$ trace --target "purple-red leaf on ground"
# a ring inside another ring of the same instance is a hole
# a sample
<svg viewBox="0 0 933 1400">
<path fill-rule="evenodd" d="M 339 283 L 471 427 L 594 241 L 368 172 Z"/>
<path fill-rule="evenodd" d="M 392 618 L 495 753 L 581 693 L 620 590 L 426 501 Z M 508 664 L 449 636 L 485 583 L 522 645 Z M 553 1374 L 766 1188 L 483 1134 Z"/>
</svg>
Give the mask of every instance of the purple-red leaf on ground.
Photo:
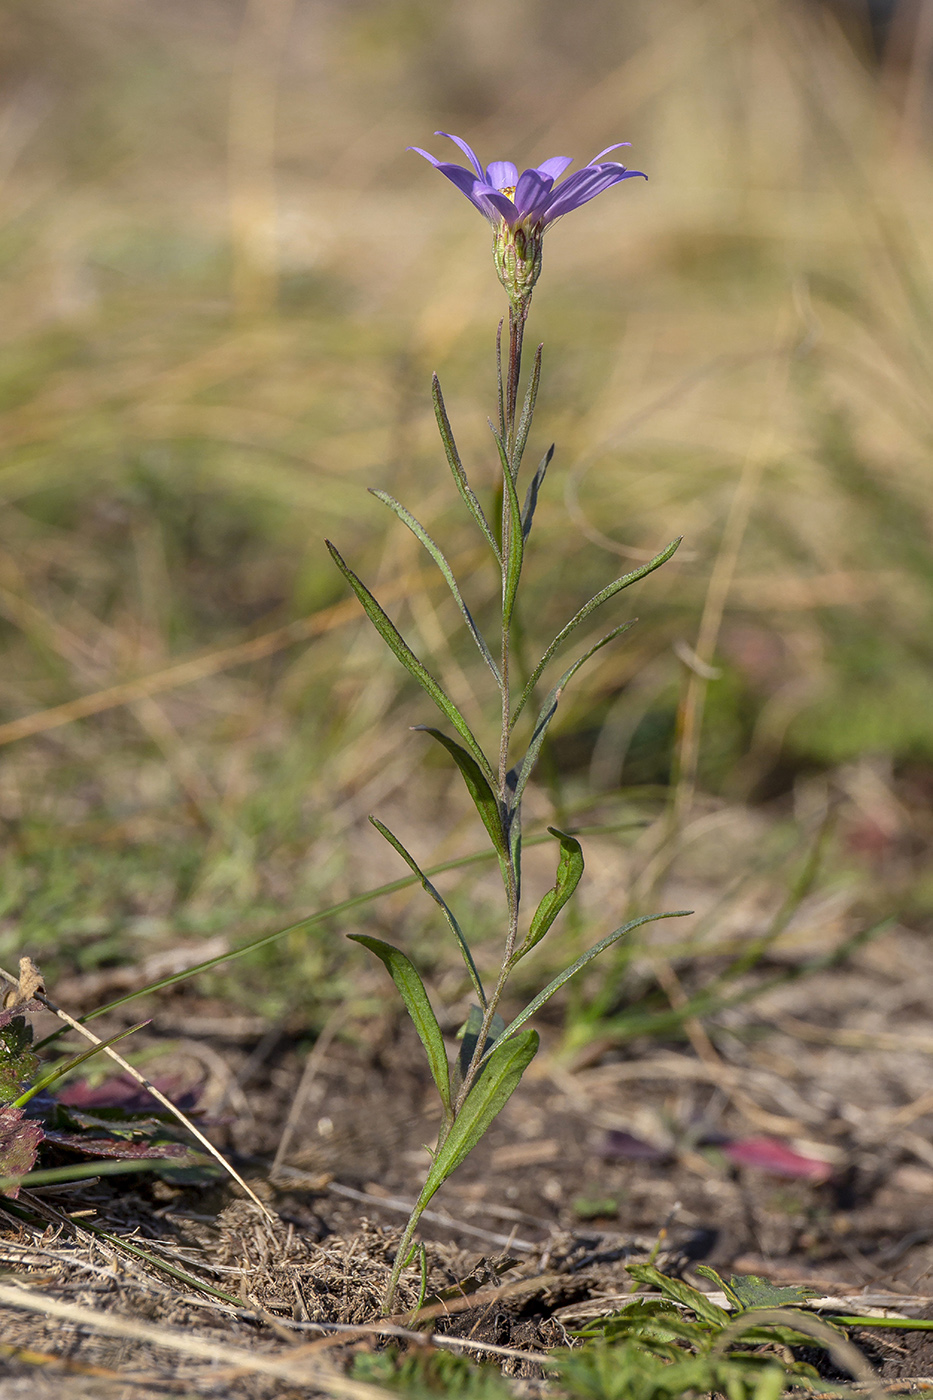
<svg viewBox="0 0 933 1400">
<path fill-rule="evenodd" d="M 139 1112 L 154 1111 L 157 1102 L 150 1093 L 129 1077 L 124 1075 L 111 1078 L 93 1087 L 84 1079 L 71 1081 L 57 1093 L 58 1101 L 73 1108 L 119 1108 L 127 1112 Z M 176 1077 L 166 1077 L 152 1081 L 155 1087 L 184 1111 L 189 1111 L 195 1107 L 200 1096 L 200 1087 L 183 1088 L 183 1081 Z"/>
<path fill-rule="evenodd" d="M 185 1144 L 174 1142 L 133 1142 L 127 1139 L 109 1138 L 93 1138 L 83 1135 L 49 1130 L 44 1137 L 51 1144 L 73 1150 L 92 1158 L 132 1159 L 149 1158 L 180 1157 L 188 1155 L 190 1149 Z"/>
<path fill-rule="evenodd" d="M 44 1131 L 40 1124 L 33 1120 L 23 1121 L 23 1109 L 11 1106 L 0 1109 L 0 1176 L 15 1176 L 24 1175 L 32 1170 L 36 1159 L 38 1148 L 44 1137 Z M 4 1193 L 14 1198 L 18 1195 L 18 1187 Z"/>
<path fill-rule="evenodd" d="M 823 1182 L 831 1176 L 833 1169 L 832 1164 L 824 1160 L 805 1156 L 795 1151 L 779 1140 L 767 1137 L 750 1137 L 730 1140 L 718 1144 L 719 1149 L 732 1162 L 739 1166 L 756 1168 L 776 1176 L 811 1181 L 815 1183 Z"/>
<path fill-rule="evenodd" d="M 652 1162 L 661 1162 L 666 1160 L 670 1155 L 666 1150 L 637 1137 L 627 1131 L 609 1129 L 606 1134 L 601 1154 L 605 1158 L 614 1158 Z"/>
</svg>

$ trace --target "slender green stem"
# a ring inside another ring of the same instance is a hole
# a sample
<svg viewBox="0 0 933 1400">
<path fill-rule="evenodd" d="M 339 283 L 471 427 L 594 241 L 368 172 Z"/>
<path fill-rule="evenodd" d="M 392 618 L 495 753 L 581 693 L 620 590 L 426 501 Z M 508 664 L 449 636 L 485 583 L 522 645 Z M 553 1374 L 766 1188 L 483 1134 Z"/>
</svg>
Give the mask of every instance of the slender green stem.
<svg viewBox="0 0 933 1400">
<path fill-rule="evenodd" d="M 390 1279 L 383 1299 L 382 1312 L 384 1316 L 391 1312 L 401 1274 L 406 1265 L 413 1236 L 418 1223 L 425 1207 L 419 1201 L 415 1206 L 407 1223 L 397 1250 Z"/>
<path fill-rule="evenodd" d="M 498 772 L 498 795 L 504 811 L 509 809 L 509 751 L 512 726 L 510 687 L 511 655 L 511 617 L 507 589 L 513 549 L 521 546 L 522 540 L 515 541 L 509 491 L 502 490 L 500 549 L 502 613 L 500 661 L 498 678 L 502 704 Z M 508 854 L 501 858 L 507 905 L 508 923 L 503 959 L 495 987 L 486 1004 L 471 1061 L 465 1073 L 453 1107 L 452 1122 L 456 1118 L 477 1081 L 496 1011 L 504 991 L 518 937 L 520 904 L 520 884 L 516 843 L 509 842 Z M 523 333 L 528 308 L 527 304 L 518 310 L 510 308 L 508 362 L 503 375 L 502 350 L 503 322 L 499 324 L 496 341 L 499 433 L 505 456 L 503 467 L 514 479 L 518 472 L 516 422 L 520 380 Z M 400 1277 L 407 1260 L 413 1236 L 426 1204 L 420 1197 L 414 1207 L 397 1250 L 383 1305 L 383 1313 L 391 1312 Z"/>
</svg>

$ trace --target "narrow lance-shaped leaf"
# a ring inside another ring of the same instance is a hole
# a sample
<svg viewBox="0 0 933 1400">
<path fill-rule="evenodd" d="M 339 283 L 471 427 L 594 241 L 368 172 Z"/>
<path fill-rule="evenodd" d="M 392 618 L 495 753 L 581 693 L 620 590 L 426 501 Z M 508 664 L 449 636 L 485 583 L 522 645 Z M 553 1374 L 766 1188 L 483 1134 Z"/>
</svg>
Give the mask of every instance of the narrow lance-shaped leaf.
<svg viewBox="0 0 933 1400">
<path fill-rule="evenodd" d="M 369 820 L 409 866 L 418 878 L 424 889 L 442 911 L 457 941 L 473 985 L 484 1008 L 486 1004 L 486 996 L 468 944 L 456 918 L 443 898 L 420 868 L 412 856 L 394 834 L 374 816 L 370 816 Z"/>
<path fill-rule="evenodd" d="M 694 911 L 681 910 L 654 915 L 643 916 L 624 925 L 612 932 L 582 955 L 559 975 L 537 996 L 523 1010 L 506 1028 L 496 1042 L 497 1049 L 518 1032 L 528 1019 L 543 1005 L 572 977 L 598 955 L 634 929 L 644 924 L 661 919 L 686 916 Z"/>
<path fill-rule="evenodd" d="M 432 378 L 432 398 L 439 431 L 451 471 L 460 494 L 472 516 L 486 538 L 497 560 L 501 565 L 501 557 L 499 547 L 478 499 L 471 488 L 456 445 L 442 395 L 439 379 L 436 374 Z"/>
<path fill-rule="evenodd" d="M 507 539 L 508 549 L 504 561 L 502 606 L 503 610 L 503 626 L 507 629 L 510 624 L 522 568 L 524 545 L 521 510 L 504 442 L 494 427 L 493 432 L 499 454 L 508 506 L 509 530 Z M 506 544 L 504 539 L 503 550 Z"/>
<path fill-rule="evenodd" d="M 389 507 L 424 546 L 434 560 L 444 577 L 467 625 L 468 629 L 500 688 L 502 683 L 499 670 L 463 598 L 452 570 L 443 553 L 417 519 L 393 497 L 380 489 L 370 488 L 370 493 Z"/>
<path fill-rule="evenodd" d="M 510 796 L 510 803 L 515 809 L 519 806 L 526 785 L 536 762 L 548 729 L 556 713 L 562 693 L 572 677 L 598 650 L 635 625 L 635 619 L 621 624 L 603 637 L 581 656 L 565 671 L 547 697 L 537 718 L 528 749 L 516 775 L 515 785 Z"/>
<path fill-rule="evenodd" d="M 383 962 L 397 987 L 424 1047 L 432 1074 L 448 1119 L 451 1113 L 449 1066 L 441 1032 L 423 984 L 414 966 L 402 952 L 386 942 L 364 935 L 347 935 L 350 939 L 368 948 Z"/>
<path fill-rule="evenodd" d="M 584 859 L 580 843 L 573 837 L 550 826 L 547 830 L 560 841 L 560 854 L 555 884 L 543 897 L 532 919 L 528 933 L 523 943 L 511 959 L 513 965 L 540 942 L 554 922 L 557 916 L 573 894 L 582 876 L 584 869 Z"/>
<path fill-rule="evenodd" d="M 498 854 L 504 858 L 508 853 L 508 845 L 504 825 L 502 809 L 498 798 L 479 766 L 468 752 L 441 731 L 429 726 L 412 726 L 416 732 L 426 732 L 438 741 L 448 752 L 457 764 L 471 797 Z"/>
<path fill-rule="evenodd" d="M 543 347 L 540 343 L 536 351 L 533 366 L 520 417 L 511 456 L 511 465 L 513 478 L 517 478 L 526 446 L 532 422 L 540 379 Z"/>
<path fill-rule="evenodd" d="M 616 580 L 591 598 L 560 631 L 549 646 L 529 678 L 512 716 L 513 724 L 531 696 L 545 667 L 555 653 L 571 634 L 593 611 L 625 588 L 645 577 L 671 558 L 682 540 L 678 537 L 648 563 Z"/>
<path fill-rule="evenodd" d="M 494 781 L 493 773 L 486 757 L 464 718 L 437 681 L 417 658 L 375 598 L 349 567 L 330 541 L 324 542 L 338 567 L 353 589 L 371 621 L 397 658 L 430 696 L 441 711 L 454 725 L 466 742 L 471 752 L 490 782 Z"/>
<path fill-rule="evenodd" d="M 415 1208 L 420 1213 L 443 1183 L 462 1162 L 480 1140 L 514 1091 L 538 1047 L 538 1033 L 530 1029 L 500 1049 L 498 1040 L 488 1054 L 485 1073 L 478 1079 L 462 1106 L 449 1132 L 438 1150 Z"/>
<path fill-rule="evenodd" d="M 523 537 L 526 541 L 531 531 L 539 493 L 545 478 L 546 472 L 554 454 L 555 448 L 553 443 L 548 449 L 538 466 L 528 486 L 522 510 L 522 527 Z"/>
</svg>

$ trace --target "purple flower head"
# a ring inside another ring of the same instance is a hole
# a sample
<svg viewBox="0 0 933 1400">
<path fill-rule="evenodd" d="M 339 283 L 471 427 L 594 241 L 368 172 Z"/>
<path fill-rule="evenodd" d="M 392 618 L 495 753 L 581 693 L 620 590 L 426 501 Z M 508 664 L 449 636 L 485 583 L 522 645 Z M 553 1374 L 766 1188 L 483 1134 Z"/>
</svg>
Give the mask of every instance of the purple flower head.
<svg viewBox="0 0 933 1400">
<path fill-rule="evenodd" d="M 602 159 L 625 142 L 604 149 L 586 166 L 556 183 L 573 160 L 568 157 L 552 157 L 520 174 L 512 162 L 494 161 L 484 170 L 470 145 L 450 133 L 436 132 L 452 140 L 468 159 L 471 168 L 439 160 L 423 149 L 411 146 L 454 184 L 488 220 L 494 229 L 494 252 L 498 274 L 516 311 L 525 311 L 540 270 L 542 236 L 548 226 L 621 181 L 645 173 L 629 169 L 617 162 Z"/>
</svg>

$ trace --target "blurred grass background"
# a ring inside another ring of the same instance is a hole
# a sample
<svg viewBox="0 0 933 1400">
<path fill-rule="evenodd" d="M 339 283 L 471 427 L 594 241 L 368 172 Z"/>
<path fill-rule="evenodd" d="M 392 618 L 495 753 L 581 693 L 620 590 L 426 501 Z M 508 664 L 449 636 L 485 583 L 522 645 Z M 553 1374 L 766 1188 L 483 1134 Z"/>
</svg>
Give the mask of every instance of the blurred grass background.
<svg viewBox="0 0 933 1400">
<path fill-rule="evenodd" d="M 0 946 L 4 963 L 29 950 L 57 975 L 138 959 L 182 935 L 222 931 L 236 940 L 403 872 L 364 825 L 375 808 L 426 863 L 482 844 L 448 772 L 405 726 L 434 717 L 346 596 L 321 542 L 330 535 L 478 723 L 493 722 L 483 678 L 417 545 L 364 489 L 379 484 L 407 503 L 443 543 L 481 615 L 494 587 L 443 466 L 427 389 L 436 368 L 476 487 L 491 486 L 492 333 L 503 308 L 484 221 L 406 145 L 447 153 L 435 129 L 459 132 L 487 159 L 573 154 L 581 163 L 617 139 L 651 178 L 616 189 L 550 232 L 529 336 L 545 341 L 545 375 L 532 455 L 557 440 L 523 604 L 529 656 L 598 587 L 683 533 L 676 560 L 621 600 L 640 626 L 600 658 L 558 722 L 532 815 L 635 823 L 636 837 L 600 838 L 587 917 L 567 928 L 571 942 L 625 910 L 618 874 L 669 907 L 683 884 L 706 879 L 718 934 L 748 932 L 748 905 L 722 903 L 765 871 L 778 912 L 828 811 L 837 816 L 816 919 L 836 931 L 857 914 L 893 913 L 922 927 L 933 909 L 928 801 L 933 789 L 933 576 L 930 493 L 933 229 L 927 105 L 933 6 L 904 0 L 892 17 L 851 0 L 632 0 L 569 6 L 547 0 L 1 0 L 0 489 L 0 816 L 4 829 Z M 277 1009 L 311 986 L 337 1000 L 360 969 L 336 932 L 294 938 L 249 974 L 248 994 Z M 365 917 L 386 928 L 405 918 L 409 941 L 441 965 L 431 910 L 402 899 Z M 673 865 L 662 812 L 672 772 L 680 774 Z M 481 886 L 474 918 L 491 922 Z"/>
</svg>

